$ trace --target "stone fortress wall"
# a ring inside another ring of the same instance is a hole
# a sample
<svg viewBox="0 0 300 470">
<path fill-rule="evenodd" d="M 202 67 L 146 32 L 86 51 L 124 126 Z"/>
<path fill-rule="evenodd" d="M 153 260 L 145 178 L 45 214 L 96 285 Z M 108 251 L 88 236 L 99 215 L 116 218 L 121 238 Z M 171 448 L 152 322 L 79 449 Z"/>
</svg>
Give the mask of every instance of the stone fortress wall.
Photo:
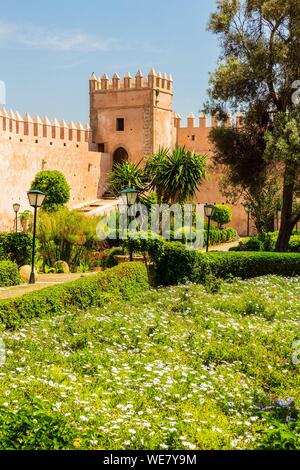
<svg viewBox="0 0 300 470">
<path fill-rule="evenodd" d="M 71 187 L 70 207 L 75 207 L 86 201 L 92 201 L 101 196 L 105 189 L 107 171 L 111 170 L 111 162 L 110 155 L 98 152 L 91 141 L 91 131 L 89 125 L 69 123 L 55 119 L 51 121 L 46 117 L 42 119 L 36 115 L 33 120 L 28 113 L 22 118 L 19 113 L 0 109 L 0 230 L 12 230 L 14 222 L 14 215 L 12 204 L 16 202 L 21 204 L 20 212 L 30 208 L 26 194 L 35 175 L 39 170 L 54 169 L 61 171 L 66 177 Z"/>
<path fill-rule="evenodd" d="M 210 124 L 205 115 L 200 115 L 198 124 L 192 112 L 188 118 L 186 127 L 182 125 L 180 116 L 173 112 L 173 81 L 170 75 L 158 73 L 152 68 L 146 78 L 139 69 L 134 78 L 128 72 L 122 79 L 115 73 L 111 79 L 105 74 L 99 78 L 93 73 L 89 81 L 90 105 L 90 126 L 77 123 L 54 120 L 50 121 L 47 117 L 41 118 L 36 115 L 33 120 L 28 113 L 22 118 L 19 113 L 0 109 L 0 230 L 12 230 L 14 222 L 13 202 L 21 203 L 21 211 L 28 209 L 27 192 L 36 173 L 44 169 L 57 169 L 65 175 L 71 187 L 70 207 L 75 208 L 100 198 L 107 189 L 107 175 L 110 171 L 114 162 L 125 160 L 143 164 L 147 158 L 161 147 L 174 148 L 176 144 L 198 153 L 207 155 L 209 167 L 209 176 L 197 193 L 197 202 L 202 203 L 221 203 L 226 201 L 220 192 L 219 185 L 223 170 L 222 167 L 214 165 L 212 160 L 213 148 L 208 138 L 211 127 L 218 126 L 219 122 L 213 117 Z M 243 236 L 246 232 L 247 222 L 245 212 L 241 204 L 233 207 L 233 225 Z M 242 117 L 238 114 L 236 124 L 242 126 Z"/>
</svg>

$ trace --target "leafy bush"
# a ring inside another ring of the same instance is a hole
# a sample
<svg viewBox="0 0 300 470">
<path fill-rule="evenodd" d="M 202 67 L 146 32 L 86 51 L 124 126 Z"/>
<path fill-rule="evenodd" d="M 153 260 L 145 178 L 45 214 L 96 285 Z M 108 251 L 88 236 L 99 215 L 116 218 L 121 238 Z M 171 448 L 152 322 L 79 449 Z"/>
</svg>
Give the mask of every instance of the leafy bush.
<svg viewBox="0 0 300 470">
<path fill-rule="evenodd" d="M 0 407 L 0 426 L 1 430 L 0 437 L 0 448 L 3 450 L 55 450 L 69 448 L 73 448 L 73 443 L 78 433 L 75 429 L 69 426 L 69 422 L 62 414 L 54 413 L 51 409 L 46 411 L 42 403 L 36 399 L 29 405 L 27 401 L 21 402 L 17 411 L 11 411 L 4 407 Z"/>
<path fill-rule="evenodd" d="M 143 292 L 149 288 L 148 276 L 146 268 L 143 263 L 124 263 L 114 268 L 100 273 L 96 275 L 84 277 L 76 281 L 64 284 L 49 287 L 37 292 L 33 292 L 17 298 L 0 301 L 0 321 L 6 328 L 11 329 L 17 328 L 21 324 L 27 322 L 32 318 L 50 316 L 61 314 L 66 311 L 72 309 L 84 308 L 103 305 L 115 298 L 119 297 L 125 299 L 130 299 L 137 293 Z"/>
<path fill-rule="evenodd" d="M 253 251 L 257 252 L 264 251 L 264 244 L 261 239 L 257 236 L 249 238 L 247 240 L 240 243 L 239 247 L 235 247 L 231 250 L 233 251 Z"/>
<path fill-rule="evenodd" d="M 219 229 L 212 227 L 210 231 L 209 241 L 209 245 L 211 246 L 224 243 L 235 240 L 237 236 L 236 230 L 232 228 L 220 229 Z M 206 243 L 207 237 L 207 230 L 205 230 L 204 233 L 204 240 Z"/>
<path fill-rule="evenodd" d="M 213 216 L 212 219 L 214 221 L 218 224 L 219 228 L 222 229 L 224 225 L 230 223 L 232 219 L 232 210 L 228 205 L 222 204 L 218 204 L 216 205 L 215 206 L 215 211 Z"/>
<path fill-rule="evenodd" d="M 21 278 L 19 272 L 18 267 L 15 262 L 9 261 L 0 261 L 0 287 L 12 286 L 17 285 L 21 283 Z"/>
<path fill-rule="evenodd" d="M 32 235 L 27 233 L 17 232 L 19 233 L 8 233 L 0 233 L 0 250 L 3 254 L 2 256 L 15 262 L 20 266 L 24 265 L 29 263 L 31 258 L 32 242 Z"/>
<path fill-rule="evenodd" d="M 46 196 L 43 206 L 44 209 L 50 211 L 57 210 L 69 201 L 70 197 L 70 188 L 68 184 L 64 175 L 60 172 L 56 170 L 44 170 L 37 173 L 34 180 L 31 185 L 31 189 L 38 190 L 42 191 Z"/>
<path fill-rule="evenodd" d="M 104 266 L 108 268 L 111 268 L 117 265 L 118 264 L 115 258 L 116 255 L 122 255 L 124 251 L 123 248 L 119 247 L 113 247 L 109 252 L 106 258 L 105 257 L 105 262 Z"/>
<path fill-rule="evenodd" d="M 262 234 L 249 238 L 245 239 L 240 243 L 238 247 L 231 248 L 231 251 L 263 251 L 267 252 L 274 251 L 278 235 L 278 231 L 272 232 Z M 291 237 L 289 243 L 289 252 L 300 252 L 300 237 L 295 231 Z"/>
<path fill-rule="evenodd" d="M 270 428 L 262 432 L 262 437 L 257 446 L 257 449 L 262 450 L 300 450 L 300 430 L 299 421 L 297 422 L 282 423 L 279 421 L 269 421 Z"/>
<path fill-rule="evenodd" d="M 298 235 L 292 235 L 289 242 L 289 251 L 294 252 L 300 253 L 300 236 Z"/>
</svg>

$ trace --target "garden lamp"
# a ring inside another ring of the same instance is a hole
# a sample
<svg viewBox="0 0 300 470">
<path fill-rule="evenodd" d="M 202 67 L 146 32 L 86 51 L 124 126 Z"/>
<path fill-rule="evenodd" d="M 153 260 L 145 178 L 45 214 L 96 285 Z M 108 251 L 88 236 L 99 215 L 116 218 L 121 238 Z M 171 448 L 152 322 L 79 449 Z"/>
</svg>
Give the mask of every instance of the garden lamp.
<svg viewBox="0 0 300 470">
<path fill-rule="evenodd" d="M 28 199 L 30 204 L 34 209 L 34 215 L 33 236 L 32 257 L 32 261 L 31 272 L 29 282 L 29 284 L 34 284 L 35 282 L 34 264 L 35 256 L 35 251 L 36 231 L 37 213 L 37 209 L 42 206 L 43 203 L 45 198 L 45 194 L 42 192 L 38 190 L 31 190 L 27 192 Z"/>
<path fill-rule="evenodd" d="M 135 204 L 137 197 L 139 191 L 133 188 L 127 188 L 123 190 L 120 193 L 123 204 L 130 206 Z"/>
<path fill-rule="evenodd" d="M 14 203 L 13 205 L 13 209 L 15 213 L 15 230 L 17 234 L 18 228 L 17 223 L 18 213 L 20 208 L 20 204 L 18 203 Z"/>
<path fill-rule="evenodd" d="M 207 202 L 204 206 L 204 211 L 206 218 L 207 216 L 208 222 L 207 238 L 206 243 L 206 252 L 210 251 L 209 250 L 209 244 L 210 226 L 210 222 L 215 212 L 215 205 L 213 204 L 207 204 Z"/>
</svg>

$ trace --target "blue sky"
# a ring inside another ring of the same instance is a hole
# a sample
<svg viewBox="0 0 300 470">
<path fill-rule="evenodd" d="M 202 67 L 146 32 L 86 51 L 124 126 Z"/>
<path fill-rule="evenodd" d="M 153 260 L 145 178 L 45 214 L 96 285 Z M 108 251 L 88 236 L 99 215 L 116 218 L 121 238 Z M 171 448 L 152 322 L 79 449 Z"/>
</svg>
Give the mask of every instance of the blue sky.
<svg viewBox="0 0 300 470">
<path fill-rule="evenodd" d="M 216 68 L 219 50 L 216 37 L 206 30 L 210 14 L 215 8 L 216 0 L 85 0 L 52 0 L 48 2 L 39 0 L 11 0 L 1 4 L 0 25 L 0 52 L 1 56 L 0 79 L 5 81 L 7 89 L 7 107 L 24 114 L 27 110 L 32 115 L 36 113 L 52 118 L 88 122 L 88 79 L 93 71 L 99 76 L 106 72 L 111 76 L 116 70 L 121 77 L 129 70 L 133 76 L 140 67 L 145 76 L 151 67 L 172 74 L 174 81 L 174 109 L 185 119 L 190 111 L 197 113 L 205 100 L 208 83 L 208 73 Z"/>
</svg>

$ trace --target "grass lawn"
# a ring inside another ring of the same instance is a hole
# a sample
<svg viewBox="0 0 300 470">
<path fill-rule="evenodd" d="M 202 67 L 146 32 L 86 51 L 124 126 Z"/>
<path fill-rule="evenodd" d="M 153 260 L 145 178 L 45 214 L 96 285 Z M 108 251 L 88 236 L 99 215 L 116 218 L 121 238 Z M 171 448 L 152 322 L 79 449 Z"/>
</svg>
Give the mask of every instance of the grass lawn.
<svg viewBox="0 0 300 470">
<path fill-rule="evenodd" d="M 300 447 L 300 425 L 297 419 L 297 410 L 300 406 L 300 381 L 299 366 L 292 363 L 293 341 L 300 337 L 300 278 L 286 279 L 270 276 L 247 281 L 224 283 L 217 294 L 208 293 L 202 286 L 192 285 L 173 287 L 149 291 L 127 303 L 117 302 L 102 308 L 33 321 L 18 331 L 1 334 L 6 345 L 7 361 L 0 368 L 0 449 L 18 448 L 113 449 L 236 449 Z"/>
</svg>

